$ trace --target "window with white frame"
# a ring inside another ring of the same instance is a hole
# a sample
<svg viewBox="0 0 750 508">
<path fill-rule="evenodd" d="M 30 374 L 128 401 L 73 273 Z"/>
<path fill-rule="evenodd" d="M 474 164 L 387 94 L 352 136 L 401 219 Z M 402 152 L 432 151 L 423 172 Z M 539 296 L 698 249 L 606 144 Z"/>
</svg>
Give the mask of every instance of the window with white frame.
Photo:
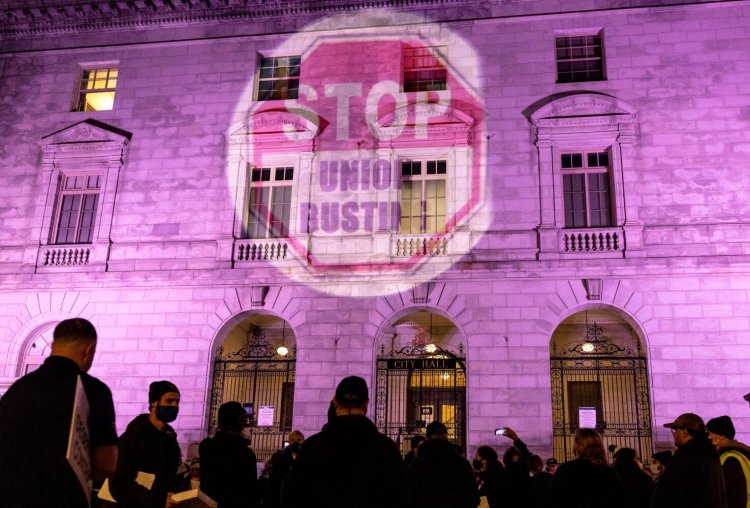
<svg viewBox="0 0 750 508">
<path fill-rule="evenodd" d="M 602 32 L 594 34 L 569 36 L 559 36 L 555 38 L 557 74 L 557 83 L 566 83 L 605 80 L 603 42 Z"/>
<path fill-rule="evenodd" d="M 69 174 L 62 176 L 57 201 L 54 224 L 52 230 L 52 239 L 51 244 L 84 244 L 91 243 L 93 238 L 96 215 L 101 189 L 101 174 Z"/>
<path fill-rule="evenodd" d="M 291 204 L 292 194 L 292 184 L 294 176 L 294 167 L 290 166 L 268 167 L 258 167 L 250 166 L 249 171 L 249 179 L 245 233 L 246 238 L 285 238 L 289 236 Z"/>
<path fill-rule="evenodd" d="M 400 205 L 400 219 L 399 232 L 403 234 L 432 234 L 445 232 L 446 226 L 446 197 L 447 161 L 443 159 L 435 160 L 401 160 Z"/>
<path fill-rule="evenodd" d="M 257 101 L 297 99 L 300 80 L 301 56 L 278 56 L 276 57 L 262 57 L 260 61 Z"/>
<path fill-rule="evenodd" d="M 113 108 L 118 77 L 118 68 L 109 66 L 98 68 L 85 68 L 81 70 L 80 84 L 76 102 L 75 111 L 91 111 L 112 110 Z"/>
<path fill-rule="evenodd" d="M 609 153 L 605 151 L 595 152 L 561 153 L 561 169 L 563 180 L 565 223 L 565 228 L 608 227 L 612 225 L 612 212 L 610 186 Z"/>
<path fill-rule="evenodd" d="M 447 82 L 447 70 L 442 55 L 446 55 L 446 49 L 443 45 L 439 47 L 405 47 L 403 52 L 404 90 L 406 92 L 435 91 L 446 90 Z"/>
</svg>

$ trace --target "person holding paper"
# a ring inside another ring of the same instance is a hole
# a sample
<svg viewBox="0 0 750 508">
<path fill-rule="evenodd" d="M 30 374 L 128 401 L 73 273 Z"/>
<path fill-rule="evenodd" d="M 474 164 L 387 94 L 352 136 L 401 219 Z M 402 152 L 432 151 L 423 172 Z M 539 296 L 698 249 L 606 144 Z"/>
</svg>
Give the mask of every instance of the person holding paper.
<svg viewBox="0 0 750 508">
<path fill-rule="evenodd" d="M 89 469 L 90 479 L 101 480 L 113 472 L 117 459 L 115 415 L 111 392 L 104 383 L 86 373 L 92 365 L 96 349 L 97 334 L 93 325 L 85 319 L 75 318 L 62 321 L 54 328 L 51 354 L 39 369 L 26 375 L 14 383 L 0 400 L 0 505 L 4 508 L 56 507 L 75 508 L 88 507 L 89 485 L 83 486 L 71 464 L 76 463 L 80 470 Z M 87 430 L 90 446 L 88 459 L 69 462 L 66 457 L 71 434 L 70 430 L 75 401 L 77 381 L 80 377 L 88 405 L 88 429 L 77 429 L 85 435 Z"/>
<path fill-rule="evenodd" d="M 168 508 L 180 504 L 169 497 L 176 490 L 177 472 L 180 461 L 180 451 L 175 431 L 169 424 L 175 420 L 179 411 L 180 394 L 178 388 L 171 382 L 165 380 L 151 383 L 148 394 L 149 406 L 149 413 L 140 415 L 130 422 L 125 432 L 120 437 L 118 445 L 119 455 L 116 472 L 109 478 L 109 489 L 112 496 L 117 502 L 118 508 Z"/>
</svg>

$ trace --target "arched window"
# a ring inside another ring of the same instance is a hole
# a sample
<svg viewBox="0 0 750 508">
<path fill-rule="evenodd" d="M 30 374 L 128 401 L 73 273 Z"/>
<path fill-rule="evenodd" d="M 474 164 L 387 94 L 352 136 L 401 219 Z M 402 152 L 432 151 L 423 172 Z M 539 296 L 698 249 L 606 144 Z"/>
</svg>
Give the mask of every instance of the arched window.
<svg viewBox="0 0 750 508">
<path fill-rule="evenodd" d="M 23 357 L 22 364 L 21 375 L 25 375 L 38 369 L 44 362 L 46 358 L 50 355 L 53 338 L 53 328 L 51 327 L 37 333 L 35 337 L 29 342 Z"/>
</svg>

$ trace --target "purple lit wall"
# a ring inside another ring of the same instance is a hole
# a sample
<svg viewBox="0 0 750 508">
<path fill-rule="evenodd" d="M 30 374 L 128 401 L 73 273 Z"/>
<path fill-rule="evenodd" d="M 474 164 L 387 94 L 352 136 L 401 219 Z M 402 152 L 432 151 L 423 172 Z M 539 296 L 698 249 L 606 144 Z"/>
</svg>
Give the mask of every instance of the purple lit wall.
<svg viewBox="0 0 750 508">
<path fill-rule="evenodd" d="M 572 346 L 595 318 L 618 344 L 641 349 L 647 360 L 648 401 L 654 448 L 670 448 L 671 437 L 661 424 L 688 410 L 710 418 L 728 413 L 734 419 L 740 440 L 750 441 L 750 414 L 743 397 L 750 387 L 750 228 L 750 4 L 743 2 L 694 2 L 660 8 L 656 2 L 575 2 L 581 11 L 557 12 L 559 2 L 543 1 L 416 3 L 411 12 L 361 8 L 343 16 L 325 1 L 315 14 L 297 5 L 281 17 L 266 3 L 231 7 L 183 7 L 173 12 L 160 3 L 152 13 L 87 11 L 81 16 L 11 8 L 0 27 L 0 279 L 0 392 L 42 357 L 49 330 L 60 319 L 80 315 L 93 321 L 101 336 L 92 373 L 112 387 L 120 429 L 145 408 L 148 383 L 169 378 L 182 390 L 182 408 L 176 427 L 186 452 L 208 432 L 213 364 L 220 346 L 244 340 L 240 331 L 254 315 L 277 319 L 297 349 L 293 423 L 308 435 L 321 427 L 336 382 L 345 375 L 362 375 L 374 389 L 379 352 L 418 339 L 399 332 L 426 310 L 445 327 L 441 345 L 466 352 L 466 441 L 470 447 L 506 444 L 491 431 L 503 425 L 516 429 L 535 452 L 552 454 L 555 417 L 550 359 L 553 348 Z M 267 220 L 287 221 L 289 230 L 279 237 L 249 238 L 249 188 L 265 186 L 261 173 L 256 182 L 248 167 L 293 168 L 288 212 L 272 210 Z M 433 196 L 444 228 L 404 230 L 404 161 L 445 161 L 446 173 L 420 174 L 414 181 L 445 180 L 444 194 Z M 64 177 L 100 175 L 90 241 L 78 244 L 56 242 Z M 604 78 L 558 84 L 556 38 L 601 36 Z M 258 101 L 261 58 L 301 55 L 299 99 Z M 568 224 L 576 194 L 565 185 L 567 174 L 591 174 L 606 166 L 606 213 L 593 206 L 589 176 L 587 221 L 598 211 L 608 220 L 595 228 Z M 448 91 L 404 92 L 404 47 L 438 52 L 436 71 L 445 72 Z M 83 69 L 117 68 L 112 110 L 73 112 Z M 581 168 L 565 167 L 565 154 L 584 154 Z M 599 167 L 587 155 L 604 153 L 609 159 Z"/>
</svg>

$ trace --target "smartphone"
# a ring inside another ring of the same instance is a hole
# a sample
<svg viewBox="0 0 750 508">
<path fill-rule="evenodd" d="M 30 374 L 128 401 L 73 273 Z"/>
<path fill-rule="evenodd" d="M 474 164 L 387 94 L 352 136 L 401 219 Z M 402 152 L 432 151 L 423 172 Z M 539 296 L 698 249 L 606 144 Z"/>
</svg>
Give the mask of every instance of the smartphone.
<svg viewBox="0 0 750 508">
<path fill-rule="evenodd" d="M 496 429 L 495 430 L 495 434 L 496 436 L 500 436 L 505 435 L 505 428 L 498 428 Z"/>
<path fill-rule="evenodd" d="M 289 446 L 290 445 L 289 441 L 285 441 L 287 440 L 283 441 L 282 448 L 285 448 Z"/>
<path fill-rule="evenodd" d="M 251 417 L 253 416 L 253 404 L 251 403 L 246 403 L 242 405 L 247 415 Z"/>
</svg>

